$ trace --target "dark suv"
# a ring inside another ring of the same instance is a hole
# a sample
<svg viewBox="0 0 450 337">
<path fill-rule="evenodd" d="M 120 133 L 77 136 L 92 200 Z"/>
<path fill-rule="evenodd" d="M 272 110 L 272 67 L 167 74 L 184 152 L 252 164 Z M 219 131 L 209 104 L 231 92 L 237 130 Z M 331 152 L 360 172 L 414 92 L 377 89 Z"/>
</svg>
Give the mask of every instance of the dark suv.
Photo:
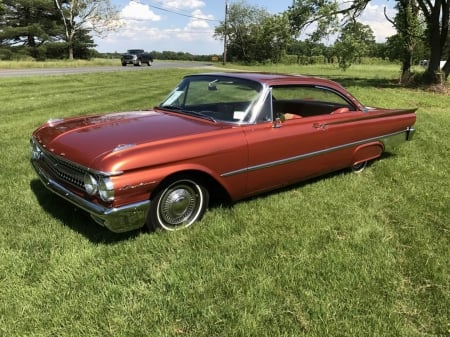
<svg viewBox="0 0 450 337">
<path fill-rule="evenodd" d="M 151 54 L 141 49 L 131 49 L 126 52 L 127 53 L 122 54 L 121 58 L 121 62 L 122 66 L 127 66 L 127 64 L 132 64 L 135 66 L 140 66 L 144 63 L 150 66 L 153 61 Z"/>
</svg>

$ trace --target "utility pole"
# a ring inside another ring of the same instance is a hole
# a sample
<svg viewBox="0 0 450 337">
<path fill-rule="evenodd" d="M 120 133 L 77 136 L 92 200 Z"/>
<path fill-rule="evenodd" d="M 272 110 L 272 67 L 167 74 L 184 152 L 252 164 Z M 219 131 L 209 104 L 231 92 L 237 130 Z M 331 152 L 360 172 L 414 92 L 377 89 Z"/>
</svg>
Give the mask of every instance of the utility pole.
<svg viewBox="0 0 450 337">
<path fill-rule="evenodd" d="M 227 60 L 227 25 L 228 7 L 228 0 L 225 0 L 225 9 L 224 28 L 224 37 L 223 56 L 223 65 L 225 65 Z"/>
</svg>

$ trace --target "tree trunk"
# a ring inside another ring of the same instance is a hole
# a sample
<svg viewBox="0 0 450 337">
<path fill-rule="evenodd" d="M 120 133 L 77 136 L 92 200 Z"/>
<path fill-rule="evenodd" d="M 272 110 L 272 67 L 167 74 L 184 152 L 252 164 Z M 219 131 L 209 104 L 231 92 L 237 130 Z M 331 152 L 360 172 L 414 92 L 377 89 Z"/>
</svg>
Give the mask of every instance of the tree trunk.
<svg viewBox="0 0 450 337">
<path fill-rule="evenodd" d="M 442 69 L 442 70 L 444 74 L 444 80 L 447 81 L 450 73 L 450 56 L 449 56 L 443 68 Z"/>
<path fill-rule="evenodd" d="M 71 45 L 69 45 L 68 50 L 68 58 L 69 60 L 73 60 L 74 58 L 73 46 Z"/>
<path fill-rule="evenodd" d="M 429 31 L 431 53 L 428 67 L 425 73 L 427 81 L 431 84 L 441 84 L 443 79 L 442 73 L 440 67 L 440 63 L 442 55 L 448 37 L 449 21 L 449 11 L 448 2 L 445 0 L 436 0 L 433 7 L 431 7 L 426 21 Z"/>
<path fill-rule="evenodd" d="M 411 76 L 411 72 L 412 58 L 413 58 L 411 49 L 409 48 L 405 48 L 405 56 L 402 65 L 402 71 L 400 79 L 400 84 L 407 84 L 409 81 Z"/>
</svg>

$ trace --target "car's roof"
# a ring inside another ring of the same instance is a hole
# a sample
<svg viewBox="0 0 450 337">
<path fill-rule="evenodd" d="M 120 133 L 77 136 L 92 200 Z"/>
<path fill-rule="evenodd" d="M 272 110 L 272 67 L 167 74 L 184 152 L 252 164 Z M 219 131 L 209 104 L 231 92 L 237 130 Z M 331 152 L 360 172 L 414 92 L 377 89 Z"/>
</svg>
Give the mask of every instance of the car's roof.
<svg viewBox="0 0 450 337">
<path fill-rule="evenodd" d="M 292 84 L 306 84 L 325 85 L 335 87 L 341 87 L 341 85 L 331 80 L 323 78 L 312 76 L 296 74 L 281 74 L 275 73 L 253 72 L 221 72 L 217 73 L 210 73 L 198 74 L 201 75 L 208 75 L 229 77 L 246 79 L 255 81 L 269 85 Z"/>
<path fill-rule="evenodd" d="M 363 105 L 341 85 L 335 81 L 324 78 L 306 75 L 294 74 L 281 74 L 275 73 L 253 72 L 217 72 L 213 73 L 205 73 L 186 76 L 186 77 L 197 76 L 220 76 L 232 78 L 237 78 L 251 80 L 269 86 L 297 85 L 320 86 L 329 88 L 339 92 L 340 94 L 345 96 L 352 101 L 354 105 L 358 107 L 358 109 L 362 109 Z"/>
</svg>

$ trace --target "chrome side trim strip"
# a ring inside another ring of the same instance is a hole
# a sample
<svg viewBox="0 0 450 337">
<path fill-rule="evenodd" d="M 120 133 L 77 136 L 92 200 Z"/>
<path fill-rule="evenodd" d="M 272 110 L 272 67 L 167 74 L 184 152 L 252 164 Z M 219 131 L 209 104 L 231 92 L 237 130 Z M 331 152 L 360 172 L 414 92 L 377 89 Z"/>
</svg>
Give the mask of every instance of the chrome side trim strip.
<svg viewBox="0 0 450 337">
<path fill-rule="evenodd" d="M 221 174 L 221 177 L 227 177 L 239 174 L 267 168 L 285 164 L 309 158 L 331 152 L 336 151 L 350 147 L 360 145 L 368 142 L 375 141 L 384 141 L 387 139 L 403 134 L 405 134 L 405 141 L 412 138 L 412 134 L 414 133 L 415 129 L 409 127 L 405 130 L 399 131 L 381 136 L 366 139 L 324 149 L 283 159 L 278 160 L 266 163 L 256 165 L 232 171 Z"/>
</svg>

